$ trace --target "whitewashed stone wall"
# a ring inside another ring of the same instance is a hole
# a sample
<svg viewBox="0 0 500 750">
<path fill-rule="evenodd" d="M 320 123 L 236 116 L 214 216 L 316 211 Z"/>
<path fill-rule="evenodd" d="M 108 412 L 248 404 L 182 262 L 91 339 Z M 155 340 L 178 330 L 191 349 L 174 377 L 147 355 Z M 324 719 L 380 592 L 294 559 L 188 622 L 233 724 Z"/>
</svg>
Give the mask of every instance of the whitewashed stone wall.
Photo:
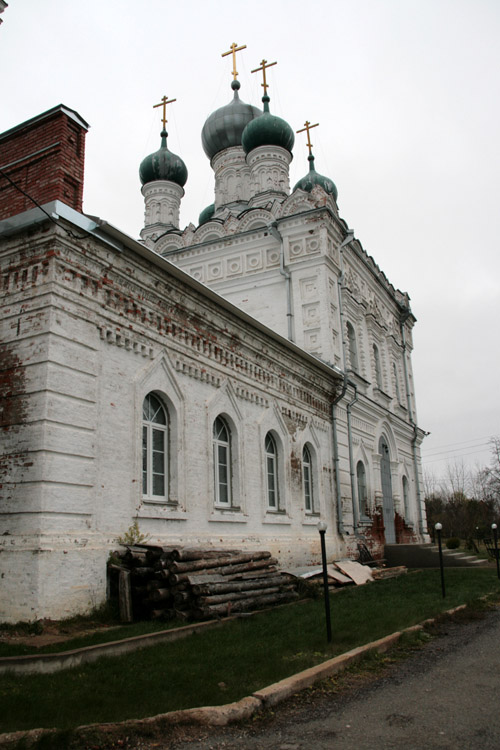
<svg viewBox="0 0 500 750">
<path fill-rule="evenodd" d="M 391 448 L 391 472 L 394 508 L 400 541 L 415 541 L 425 534 L 425 510 L 419 489 L 422 485 L 419 449 L 423 436 L 421 431 L 415 435 L 416 411 L 411 362 L 413 315 L 409 313 L 405 323 L 406 350 L 404 350 L 400 323 L 402 311 L 410 306 L 408 297 L 393 286 L 357 240 L 339 251 L 347 230 L 331 200 L 319 187 L 311 194 L 296 192 L 258 217 L 264 225 L 243 233 L 243 221 L 252 226 L 252 210 L 239 223 L 234 217 L 216 230 L 220 238 L 208 236 L 209 227 L 205 226 L 178 240 L 178 250 L 170 255 L 171 260 L 244 310 L 284 336 L 288 335 L 286 280 L 280 268 L 289 274 L 293 340 L 305 350 L 347 372 L 357 389 L 357 400 L 352 406 L 353 465 L 362 460 L 367 472 L 370 518 L 359 519 L 359 528 L 355 529 L 351 486 L 346 406 L 353 397 L 352 388 L 337 408 L 343 523 L 350 537 L 343 540 L 355 550 L 355 531 L 366 535 L 368 540 L 383 540 L 383 524 L 379 518 L 382 495 L 380 472 L 379 440 L 383 434 Z M 353 327 L 356 335 L 358 367 L 353 371 L 347 340 L 347 323 Z M 410 508 L 405 511 L 402 494 L 403 475 L 409 480 Z M 374 345 L 378 348 L 380 363 L 380 387 L 376 379 Z M 275 221 L 282 239 L 278 240 L 268 227 Z M 168 237 L 164 237 L 158 250 L 168 246 Z M 413 441 L 416 440 L 417 468 L 413 454 Z M 409 394 L 406 386 L 405 365 L 408 376 Z M 342 298 L 343 330 L 339 294 Z"/>
<path fill-rule="evenodd" d="M 6 397 L 1 419 L 3 438 L 0 463 L 0 620 L 13 621 L 47 617 L 59 618 L 98 605 L 105 597 L 105 566 L 108 553 L 136 518 L 152 542 L 268 548 L 284 563 L 304 564 L 318 560 L 319 540 L 316 525 L 320 517 L 329 523 L 329 553 L 339 556 L 347 549 L 336 532 L 330 410 L 337 383 L 325 366 L 248 322 L 229 308 L 212 300 L 193 282 L 183 284 L 178 271 L 153 254 L 148 258 L 126 247 L 120 252 L 93 237 L 76 241 L 61 228 L 50 225 L 3 240 L 0 252 L 4 295 L 2 299 L 1 358 Z M 141 413 L 144 396 L 152 391 L 162 400 L 170 415 L 170 502 L 144 502 L 141 490 Z M 212 426 L 217 415 L 224 415 L 232 431 L 233 483 L 238 510 L 219 510 L 214 505 Z M 270 512 L 265 501 L 264 438 L 270 429 L 277 440 L 282 513 Z M 315 514 L 305 513 L 300 458 L 306 441 L 313 454 Z"/>
</svg>

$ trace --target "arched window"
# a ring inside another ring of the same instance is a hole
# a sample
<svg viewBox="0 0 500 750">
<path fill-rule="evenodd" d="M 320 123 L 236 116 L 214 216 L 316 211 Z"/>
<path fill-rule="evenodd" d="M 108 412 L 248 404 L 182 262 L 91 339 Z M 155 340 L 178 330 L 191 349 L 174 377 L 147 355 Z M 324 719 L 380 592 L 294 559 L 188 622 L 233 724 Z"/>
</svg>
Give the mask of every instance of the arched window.
<svg viewBox="0 0 500 750">
<path fill-rule="evenodd" d="M 359 369 L 357 348 L 356 337 L 354 329 L 351 323 L 347 322 L 347 336 L 350 364 L 350 368 L 357 373 Z"/>
<path fill-rule="evenodd" d="M 265 440 L 266 473 L 267 481 L 267 496 L 268 508 L 272 510 L 279 510 L 278 481 L 278 460 L 276 443 L 271 433 L 267 433 Z"/>
<path fill-rule="evenodd" d="M 404 510 L 405 518 L 407 521 L 410 517 L 410 489 L 408 480 L 405 474 L 402 479 L 403 498 L 404 504 Z"/>
<path fill-rule="evenodd" d="M 222 417 L 217 417 L 214 423 L 213 432 L 214 475 L 215 491 L 215 502 L 217 505 L 231 507 L 231 456 L 230 433 L 229 429 Z"/>
<path fill-rule="evenodd" d="M 152 393 L 148 393 L 143 402 L 142 443 L 142 491 L 143 497 L 158 500 L 167 500 L 168 496 L 168 413 L 158 398 Z"/>
<path fill-rule="evenodd" d="M 356 468 L 358 498 L 360 513 L 366 516 L 368 513 L 368 498 L 366 474 L 366 470 L 362 461 L 358 461 Z"/>
<path fill-rule="evenodd" d="M 375 381 L 378 389 L 382 390 L 382 375 L 380 355 L 379 350 L 375 343 L 373 346 L 373 351 L 375 374 Z"/>
<path fill-rule="evenodd" d="M 309 513 L 314 513 L 314 498 L 313 493 L 312 470 L 311 452 L 306 444 L 303 449 L 302 458 L 303 486 L 305 509 Z"/>
</svg>

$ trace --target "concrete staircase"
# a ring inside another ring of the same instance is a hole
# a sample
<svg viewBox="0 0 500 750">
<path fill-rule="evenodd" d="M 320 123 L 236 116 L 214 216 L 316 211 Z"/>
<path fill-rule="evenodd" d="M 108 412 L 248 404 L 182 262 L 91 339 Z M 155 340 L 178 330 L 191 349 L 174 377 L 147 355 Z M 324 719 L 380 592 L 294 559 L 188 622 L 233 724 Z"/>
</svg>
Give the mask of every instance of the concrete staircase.
<svg viewBox="0 0 500 750">
<path fill-rule="evenodd" d="M 439 550 L 438 545 L 432 544 L 390 544 L 385 546 L 384 553 L 387 567 L 392 567 L 404 565 L 408 568 L 435 568 L 439 567 Z M 487 560 L 478 558 L 470 554 L 454 550 L 449 550 L 443 547 L 443 563 L 445 567 L 487 567 L 491 565 Z"/>
</svg>

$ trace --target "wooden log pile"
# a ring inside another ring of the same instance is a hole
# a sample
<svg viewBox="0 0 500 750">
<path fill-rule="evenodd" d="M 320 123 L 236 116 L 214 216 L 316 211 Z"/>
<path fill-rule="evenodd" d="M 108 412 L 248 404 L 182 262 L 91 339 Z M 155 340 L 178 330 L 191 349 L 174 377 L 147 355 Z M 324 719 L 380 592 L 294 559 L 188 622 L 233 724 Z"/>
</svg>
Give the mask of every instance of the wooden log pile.
<svg viewBox="0 0 500 750">
<path fill-rule="evenodd" d="M 267 551 L 244 552 L 233 550 L 220 550 L 192 548 L 167 548 L 150 545 L 135 545 L 112 553 L 112 561 L 109 565 L 111 595 L 119 596 L 121 617 L 126 621 L 145 619 L 187 619 L 203 620 L 266 607 L 298 598 L 296 577 L 278 572 L 276 559 Z"/>
</svg>

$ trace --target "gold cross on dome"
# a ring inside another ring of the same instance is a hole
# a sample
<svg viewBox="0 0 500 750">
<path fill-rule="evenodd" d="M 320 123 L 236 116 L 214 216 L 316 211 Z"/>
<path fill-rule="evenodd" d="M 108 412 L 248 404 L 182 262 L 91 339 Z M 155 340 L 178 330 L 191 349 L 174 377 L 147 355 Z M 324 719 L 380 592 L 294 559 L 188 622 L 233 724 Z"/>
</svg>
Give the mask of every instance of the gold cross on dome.
<svg viewBox="0 0 500 750">
<path fill-rule="evenodd" d="M 153 105 L 153 108 L 162 107 L 163 107 L 163 114 L 162 119 L 163 125 L 163 129 L 166 130 L 166 122 L 167 124 L 166 115 L 166 105 L 176 101 L 176 99 L 168 100 L 167 96 L 162 96 L 162 100 L 159 104 Z"/>
<path fill-rule="evenodd" d="M 272 62 L 274 63 L 267 64 L 267 60 L 263 59 L 261 62 L 261 67 L 251 71 L 252 74 L 259 71 L 263 71 L 263 83 L 260 85 L 264 87 L 264 95 L 267 95 L 267 89 L 269 85 L 266 80 L 266 69 L 273 66 L 277 64 L 277 62 Z"/>
<path fill-rule="evenodd" d="M 222 54 L 221 56 L 224 57 L 232 54 L 233 58 L 233 80 L 237 80 L 238 73 L 236 69 L 236 52 L 246 49 L 246 44 L 239 47 L 234 43 L 230 46 L 230 50 Z"/>
<path fill-rule="evenodd" d="M 307 145 L 309 149 L 309 155 L 311 155 L 312 144 L 310 140 L 310 130 L 315 127 L 316 127 L 320 124 L 318 123 L 311 125 L 309 121 L 305 121 L 305 127 L 295 132 L 297 133 L 297 134 L 302 132 L 307 131 Z"/>
</svg>

